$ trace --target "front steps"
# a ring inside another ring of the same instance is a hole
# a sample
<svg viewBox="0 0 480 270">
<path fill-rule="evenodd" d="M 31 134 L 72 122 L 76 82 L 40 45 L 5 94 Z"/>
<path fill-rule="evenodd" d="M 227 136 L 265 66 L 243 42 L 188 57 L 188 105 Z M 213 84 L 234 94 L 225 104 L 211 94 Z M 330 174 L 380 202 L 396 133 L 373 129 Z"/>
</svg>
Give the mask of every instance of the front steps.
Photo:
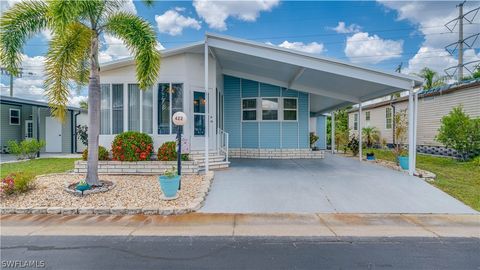
<svg viewBox="0 0 480 270">
<path fill-rule="evenodd" d="M 209 169 L 211 170 L 224 169 L 229 167 L 230 162 L 226 162 L 226 157 L 223 155 L 218 153 L 218 151 L 211 151 L 213 152 L 209 152 Z M 205 169 L 205 158 L 204 151 L 193 151 L 189 154 L 189 158 L 197 163 L 200 171 L 206 170 Z"/>
</svg>

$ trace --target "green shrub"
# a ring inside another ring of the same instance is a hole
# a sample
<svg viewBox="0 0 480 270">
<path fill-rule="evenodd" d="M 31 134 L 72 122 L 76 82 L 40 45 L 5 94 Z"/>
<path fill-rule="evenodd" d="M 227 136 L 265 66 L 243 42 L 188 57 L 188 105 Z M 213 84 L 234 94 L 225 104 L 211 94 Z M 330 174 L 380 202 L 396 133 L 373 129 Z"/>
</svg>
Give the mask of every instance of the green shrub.
<svg viewBox="0 0 480 270">
<path fill-rule="evenodd" d="M 99 146 L 99 153 L 98 160 L 109 160 L 109 153 L 107 149 L 105 147 Z M 82 154 L 82 158 L 84 161 L 88 160 L 88 149 L 85 149 Z"/>
<path fill-rule="evenodd" d="M 29 139 L 27 140 L 23 140 L 22 142 L 18 143 L 19 142 L 13 140 L 9 141 L 8 140 L 8 144 L 9 152 L 17 156 L 17 159 L 23 159 L 27 158 L 29 159 L 33 159 L 35 158 L 37 153 L 41 150 L 41 148 L 45 146 L 45 141 L 42 140 L 38 141 L 34 139 Z"/>
<path fill-rule="evenodd" d="M 160 147 L 159 148 L 157 152 L 157 156 L 158 160 L 163 161 L 173 161 L 177 160 L 177 155 L 178 157 L 176 142 L 174 141 L 169 141 L 171 142 L 166 142 Z M 183 154 L 182 153 L 181 158 L 184 161 L 189 161 L 188 154 Z"/>
<path fill-rule="evenodd" d="M 147 134 L 139 132 L 133 131 L 128 131 L 117 135 L 112 143 L 112 152 L 113 160 L 128 161 L 138 161 L 149 160 L 153 150 L 153 141 L 151 137 Z"/>
<path fill-rule="evenodd" d="M 452 108 L 452 111 L 441 119 L 441 126 L 438 135 L 436 136 L 436 140 L 442 143 L 447 147 L 455 149 L 459 154 L 463 160 L 467 160 L 470 154 L 476 151 L 480 150 L 480 118 L 472 119 L 464 112 L 462 106 Z"/>
<path fill-rule="evenodd" d="M 319 136 L 317 136 L 314 132 L 310 132 L 310 138 L 309 136 L 310 140 L 309 138 L 310 142 L 310 147 L 313 148 L 315 147 L 315 143 L 319 140 Z"/>
<path fill-rule="evenodd" d="M 356 156 L 358 155 L 359 151 L 359 142 L 356 136 L 352 136 L 347 146 L 352 152 L 353 155 Z"/>
<path fill-rule="evenodd" d="M 15 193 L 18 194 L 26 192 L 32 188 L 32 182 L 34 178 L 32 174 L 21 172 L 17 172 L 15 173 L 11 173 L 1 180 L 0 192 L 4 195 L 10 195 Z"/>
<path fill-rule="evenodd" d="M 480 156 L 476 156 L 478 157 L 474 158 L 472 162 L 473 162 L 473 164 L 479 167 L 480 167 Z"/>
</svg>

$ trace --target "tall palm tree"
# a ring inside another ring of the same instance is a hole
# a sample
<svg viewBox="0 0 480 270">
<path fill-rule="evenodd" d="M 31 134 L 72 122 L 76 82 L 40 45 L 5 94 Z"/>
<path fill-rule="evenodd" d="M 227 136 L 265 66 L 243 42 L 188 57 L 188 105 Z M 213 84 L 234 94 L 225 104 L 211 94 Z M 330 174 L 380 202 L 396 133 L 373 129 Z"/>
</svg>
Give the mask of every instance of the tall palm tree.
<svg viewBox="0 0 480 270">
<path fill-rule="evenodd" d="M 157 43 L 155 32 L 149 23 L 133 14 L 121 10 L 126 1 L 118 0 L 95 0 L 81 1 L 59 0 L 49 0 L 43 1 L 32 0 L 18 3 L 3 13 L 0 24 L 0 62 L 10 73 L 18 74 L 21 64 L 22 48 L 30 37 L 43 30 L 50 30 L 53 35 L 46 57 L 45 66 L 46 78 L 44 83 L 49 104 L 53 115 L 63 121 L 66 115 L 66 107 L 69 94 L 69 83 L 74 82 L 80 85 L 88 84 L 88 107 L 89 121 L 87 182 L 91 185 L 99 185 L 98 176 L 98 153 L 100 121 L 100 68 L 98 59 L 100 38 L 102 34 L 107 33 L 123 40 L 134 56 L 136 65 L 136 75 L 141 89 L 146 89 L 154 84 L 158 75 L 160 64 L 160 54 L 156 47 Z"/>
<path fill-rule="evenodd" d="M 424 88 L 427 89 L 445 84 L 445 80 L 444 78 L 439 76 L 437 72 L 427 67 L 426 67 L 422 69 L 418 75 L 419 76 L 424 79 Z"/>
</svg>

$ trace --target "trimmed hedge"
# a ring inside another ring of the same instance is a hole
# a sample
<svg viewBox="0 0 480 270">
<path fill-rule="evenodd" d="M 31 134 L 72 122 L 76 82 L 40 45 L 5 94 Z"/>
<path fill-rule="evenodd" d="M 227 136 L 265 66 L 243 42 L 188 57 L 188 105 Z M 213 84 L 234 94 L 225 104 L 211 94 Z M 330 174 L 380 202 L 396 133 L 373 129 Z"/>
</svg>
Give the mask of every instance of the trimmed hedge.
<svg viewBox="0 0 480 270">
<path fill-rule="evenodd" d="M 157 157 L 159 161 L 173 161 L 177 160 L 178 153 L 177 152 L 177 146 L 175 141 L 169 141 L 171 142 L 166 142 L 160 147 L 159 148 L 157 153 Z M 188 155 L 189 154 L 182 154 L 181 158 L 184 162 L 189 160 Z"/>
<path fill-rule="evenodd" d="M 112 148 L 113 160 L 126 161 L 142 161 L 149 160 L 153 150 L 153 141 L 151 137 L 147 134 L 135 131 L 128 131 L 116 135 L 114 140 L 112 143 Z"/>
</svg>

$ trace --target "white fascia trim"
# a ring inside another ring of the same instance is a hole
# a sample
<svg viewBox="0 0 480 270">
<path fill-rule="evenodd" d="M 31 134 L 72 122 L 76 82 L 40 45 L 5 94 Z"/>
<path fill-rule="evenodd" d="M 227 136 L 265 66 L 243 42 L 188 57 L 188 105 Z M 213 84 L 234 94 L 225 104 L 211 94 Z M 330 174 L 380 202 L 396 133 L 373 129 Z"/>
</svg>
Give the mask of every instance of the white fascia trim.
<svg viewBox="0 0 480 270">
<path fill-rule="evenodd" d="M 222 49 L 282 62 L 298 66 L 354 78 L 403 89 L 409 89 L 413 80 L 418 86 L 422 83 L 421 79 L 416 77 L 402 74 L 389 73 L 354 65 L 336 60 L 323 57 L 314 56 L 310 54 L 295 51 L 265 44 L 213 34 L 206 34 L 210 46 Z"/>
</svg>

